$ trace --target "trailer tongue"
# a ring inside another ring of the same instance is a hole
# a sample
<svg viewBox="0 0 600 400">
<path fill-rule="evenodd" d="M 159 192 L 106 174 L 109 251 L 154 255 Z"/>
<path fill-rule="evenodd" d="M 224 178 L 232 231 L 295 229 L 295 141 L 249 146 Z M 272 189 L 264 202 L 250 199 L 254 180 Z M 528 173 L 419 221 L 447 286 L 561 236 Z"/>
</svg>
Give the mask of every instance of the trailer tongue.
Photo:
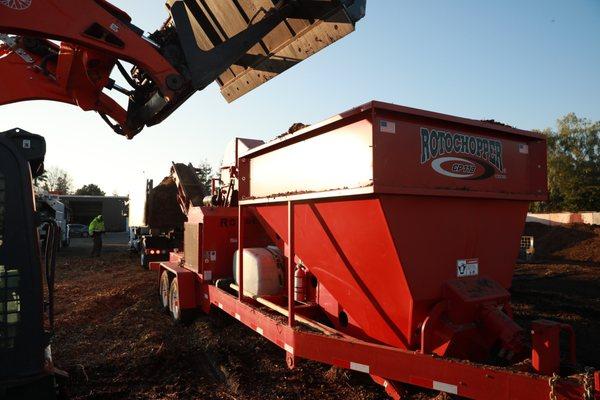
<svg viewBox="0 0 600 400">
<path fill-rule="evenodd" d="M 255 146 L 237 158 L 237 167 L 226 172 L 224 186 L 237 188 L 239 207 L 227 207 L 216 190 L 211 206 L 193 207 L 185 227 L 185 252 L 171 254 L 170 261 L 150 265 L 159 272 L 163 305 L 179 320 L 198 307 L 208 312 L 212 306 L 220 308 L 284 349 L 291 368 L 298 358 L 307 358 L 369 374 L 397 399 L 401 384 L 410 384 L 476 399 L 547 399 L 551 394 L 564 399 L 598 398 L 599 375 L 589 371 L 577 376 L 573 330 L 568 326 L 548 321 L 533 322 L 529 348 L 526 332 L 512 320 L 509 290 L 529 202 L 547 197 L 545 136 L 512 128 L 381 103 L 373 102 L 269 143 Z M 561 353 L 561 333 L 570 337 Z"/>
</svg>

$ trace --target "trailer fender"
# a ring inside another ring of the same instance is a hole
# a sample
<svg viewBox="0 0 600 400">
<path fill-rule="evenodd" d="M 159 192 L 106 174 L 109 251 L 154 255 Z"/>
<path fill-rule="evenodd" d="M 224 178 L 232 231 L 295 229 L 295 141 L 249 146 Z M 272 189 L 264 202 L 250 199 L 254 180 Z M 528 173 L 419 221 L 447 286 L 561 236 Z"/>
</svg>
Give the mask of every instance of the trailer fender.
<svg viewBox="0 0 600 400">
<path fill-rule="evenodd" d="M 199 303 L 196 298 L 196 274 L 186 269 L 181 267 L 177 264 L 169 262 L 163 262 L 159 263 L 151 263 L 151 268 L 157 268 L 156 264 L 158 264 L 158 276 L 160 276 L 165 269 L 167 271 L 172 275 L 173 279 L 177 279 L 179 288 L 179 304 L 182 309 L 195 309 Z"/>
<path fill-rule="evenodd" d="M 150 262 L 148 263 L 149 267 L 148 266 L 149 270 L 154 271 L 160 271 L 162 270 L 161 267 L 162 262 L 158 261 L 159 262 L 154 261 L 156 262 Z"/>
</svg>

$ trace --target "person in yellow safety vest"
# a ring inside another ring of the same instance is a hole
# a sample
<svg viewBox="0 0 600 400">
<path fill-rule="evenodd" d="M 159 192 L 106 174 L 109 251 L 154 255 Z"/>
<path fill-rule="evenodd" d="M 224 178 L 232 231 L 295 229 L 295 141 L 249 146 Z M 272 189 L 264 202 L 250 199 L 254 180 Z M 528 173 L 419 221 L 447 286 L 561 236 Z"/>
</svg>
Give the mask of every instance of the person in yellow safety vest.
<svg viewBox="0 0 600 400">
<path fill-rule="evenodd" d="M 105 226 L 103 216 L 99 215 L 90 223 L 89 228 L 89 234 L 93 239 L 93 247 L 91 255 L 93 257 L 100 257 L 102 248 L 102 236 L 105 232 Z"/>
</svg>

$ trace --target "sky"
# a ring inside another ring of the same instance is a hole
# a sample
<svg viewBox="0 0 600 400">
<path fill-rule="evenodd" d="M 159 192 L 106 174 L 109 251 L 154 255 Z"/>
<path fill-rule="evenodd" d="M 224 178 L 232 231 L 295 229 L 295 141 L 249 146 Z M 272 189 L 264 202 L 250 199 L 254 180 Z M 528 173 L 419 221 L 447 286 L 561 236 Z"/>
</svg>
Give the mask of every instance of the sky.
<svg viewBox="0 0 600 400">
<path fill-rule="evenodd" d="M 82 111 L 72 106 L 49 102 L 19 103 L 0 107 L 0 131 L 18 127 L 46 136 L 48 150 L 45 165 L 60 167 L 73 177 L 75 189 L 91 182 L 97 184 L 107 193 L 125 195 L 143 188 L 146 177 L 158 180 L 167 175 L 172 161 L 196 164 L 205 160 L 217 167 L 227 144 L 234 136 L 268 140 L 283 132 L 294 122 L 314 123 L 371 100 L 378 100 L 475 119 L 495 119 L 523 129 L 541 129 L 555 126 L 556 119 L 570 112 L 595 121 L 600 119 L 600 0 L 401 0 L 367 0 L 367 17 L 357 24 L 357 31 L 230 105 L 224 100 L 215 84 L 196 94 L 162 124 L 145 130 L 131 142 L 113 133 L 95 113 Z M 167 13 L 161 1 L 135 0 L 113 0 L 114 4 L 131 14 L 136 25 L 147 31 L 153 31 L 166 19 Z"/>
</svg>

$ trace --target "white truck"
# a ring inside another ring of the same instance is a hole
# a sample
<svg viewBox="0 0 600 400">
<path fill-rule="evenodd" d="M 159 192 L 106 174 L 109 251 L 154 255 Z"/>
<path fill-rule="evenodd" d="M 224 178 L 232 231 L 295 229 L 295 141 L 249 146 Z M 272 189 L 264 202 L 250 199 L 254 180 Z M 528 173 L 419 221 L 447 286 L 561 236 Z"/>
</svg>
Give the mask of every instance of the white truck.
<svg viewBox="0 0 600 400">
<path fill-rule="evenodd" d="M 70 237 L 68 229 L 69 217 L 69 210 L 63 203 L 59 201 L 58 196 L 52 195 L 42 189 L 36 188 L 36 209 L 43 219 L 53 219 L 59 227 L 60 231 L 60 247 L 68 247 L 70 244 Z M 39 230 L 40 238 L 43 242 L 45 239 L 46 231 L 43 226 Z"/>
</svg>

